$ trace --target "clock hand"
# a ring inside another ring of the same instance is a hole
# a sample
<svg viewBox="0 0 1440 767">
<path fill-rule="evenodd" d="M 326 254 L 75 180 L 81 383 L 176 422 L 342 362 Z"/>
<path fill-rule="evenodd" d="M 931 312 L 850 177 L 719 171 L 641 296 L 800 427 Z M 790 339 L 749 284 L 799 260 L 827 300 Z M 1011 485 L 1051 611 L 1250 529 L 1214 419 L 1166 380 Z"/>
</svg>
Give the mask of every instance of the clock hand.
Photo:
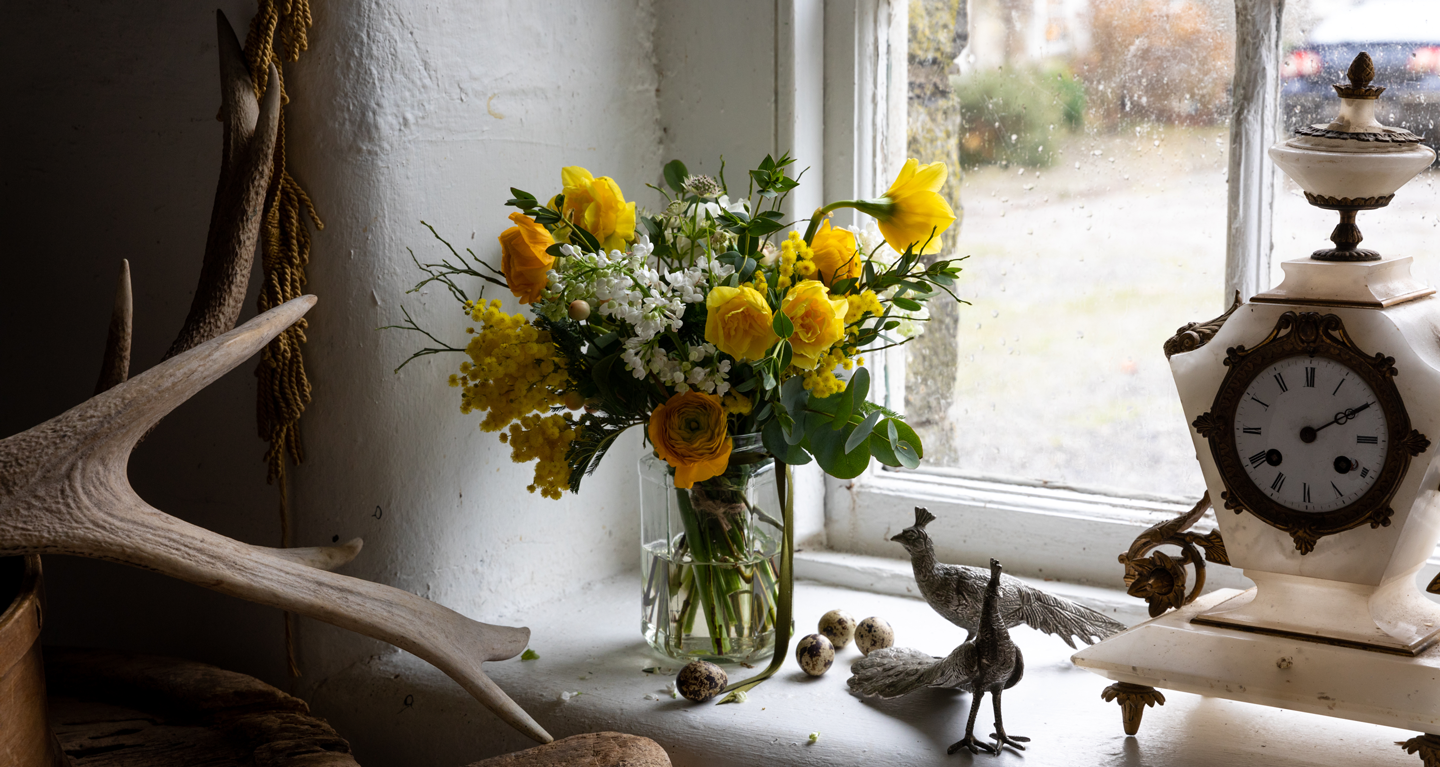
<svg viewBox="0 0 1440 767">
<path fill-rule="evenodd" d="M 1332 425 L 1345 423 L 1353 419 L 1355 415 L 1368 408 L 1372 403 L 1368 402 L 1358 407 L 1338 412 L 1332 420 L 1318 427 L 1311 427 L 1307 426 L 1301 429 L 1300 435 L 1302 442 L 1311 443 L 1316 439 L 1319 431 Z"/>
<path fill-rule="evenodd" d="M 1336 414 L 1335 418 L 1330 422 L 1315 429 L 1316 433 L 1330 425 L 1345 423 L 1354 418 L 1355 415 L 1369 407 L 1372 403 L 1366 403 L 1354 409 L 1347 409 L 1344 411 Z"/>
</svg>

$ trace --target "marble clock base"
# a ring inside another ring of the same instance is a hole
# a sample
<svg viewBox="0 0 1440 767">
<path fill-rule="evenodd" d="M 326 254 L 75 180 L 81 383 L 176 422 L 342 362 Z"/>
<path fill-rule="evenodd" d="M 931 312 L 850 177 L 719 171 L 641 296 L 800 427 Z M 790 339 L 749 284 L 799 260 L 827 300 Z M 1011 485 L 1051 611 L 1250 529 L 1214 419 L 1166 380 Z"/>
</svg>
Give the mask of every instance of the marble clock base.
<svg viewBox="0 0 1440 767">
<path fill-rule="evenodd" d="M 1132 628 L 1073 655 L 1074 664 L 1120 683 L 1200 694 L 1440 735 L 1440 645 L 1411 656 L 1359 649 L 1316 641 L 1192 623 L 1192 619 L 1245 592 L 1226 588 L 1201 597 L 1192 604 Z"/>
</svg>

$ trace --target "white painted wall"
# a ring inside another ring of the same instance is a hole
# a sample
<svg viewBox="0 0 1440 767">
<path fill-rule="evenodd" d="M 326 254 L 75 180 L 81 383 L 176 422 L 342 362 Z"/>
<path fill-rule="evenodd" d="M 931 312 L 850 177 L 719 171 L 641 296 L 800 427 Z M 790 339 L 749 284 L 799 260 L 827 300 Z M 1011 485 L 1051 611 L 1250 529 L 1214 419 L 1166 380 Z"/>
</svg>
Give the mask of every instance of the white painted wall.
<svg viewBox="0 0 1440 767">
<path fill-rule="evenodd" d="M 328 228 L 316 240 L 308 288 L 321 298 L 312 315 L 307 352 L 316 401 L 303 421 L 308 461 L 296 472 L 293 497 L 299 543 L 363 536 L 366 550 L 345 572 L 418 593 L 482 621 L 523 624 L 526 614 L 594 579 L 638 565 L 635 463 L 639 434 L 628 435 L 578 496 L 554 502 L 526 492 L 532 465 L 516 466 L 496 436 L 478 431 L 479 414 L 461 415 L 458 391 L 445 383 L 463 356 L 433 356 L 391 373 L 425 338 L 375 327 L 400 322 L 402 304 L 431 331 L 463 345 L 465 317 L 444 288 L 405 295 L 421 276 L 405 249 L 411 246 L 422 259 L 438 260 L 444 251 L 421 224 L 421 218 L 498 267 L 497 235 L 510 224 L 502 207 L 512 185 L 545 197 L 559 191 L 561 165 L 579 165 L 616 178 L 631 199 L 650 200 L 645 184 L 659 178 L 661 136 L 651 35 L 654 23 L 650 2 L 480 4 L 458 1 L 421 4 L 393 2 L 319 3 L 310 52 L 291 72 L 291 157 L 296 176 L 319 203 Z M 303 693 L 317 689 L 336 671 L 391 647 L 308 620 L 302 624 Z"/>
</svg>

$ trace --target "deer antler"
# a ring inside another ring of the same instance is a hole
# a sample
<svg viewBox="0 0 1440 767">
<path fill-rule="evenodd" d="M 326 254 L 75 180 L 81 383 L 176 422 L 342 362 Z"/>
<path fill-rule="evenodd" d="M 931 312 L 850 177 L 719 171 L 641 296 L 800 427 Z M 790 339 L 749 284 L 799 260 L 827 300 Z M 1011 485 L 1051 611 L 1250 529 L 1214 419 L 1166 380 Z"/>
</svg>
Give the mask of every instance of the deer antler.
<svg viewBox="0 0 1440 767">
<path fill-rule="evenodd" d="M 216 10 L 224 131 L 221 170 L 215 195 L 200 278 L 186 322 L 165 357 L 165 360 L 233 328 L 242 308 L 256 247 L 265 198 L 272 174 L 281 95 L 277 70 L 271 64 L 262 102 L 257 103 L 254 86 L 246 64 L 242 48 L 224 13 Z"/>
<path fill-rule="evenodd" d="M 133 300 L 129 264 L 128 260 L 122 259 L 121 267 L 101 370 L 96 386 L 95 395 L 105 391 L 125 381 L 128 377 L 131 349 L 133 310 Z"/>
<path fill-rule="evenodd" d="M 235 327 L 243 305 L 257 243 L 266 193 L 271 180 L 280 106 L 279 74 L 271 64 L 263 102 L 258 101 L 240 42 L 223 12 L 217 10 L 217 32 L 222 103 L 218 117 L 224 124 L 221 167 L 214 200 L 200 276 L 186 321 L 163 359 L 170 358 Z M 128 376 L 132 331 L 129 263 L 124 261 L 96 394 L 124 381 Z"/>
<path fill-rule="evenodd" d="M 130 453 L 142 435 L 166 414 L 251 355 L 304 315 L 317 299 L 305 295 L 261 315 L 239 328 L 202 344 L 27 431 L 0 441 L 0 554 L 67 554 L 119 562 L 158 572 L 237 597 L 302 614 L 393 644 L 435 665 L 510 725 L 543 744 L 553 738 L 483 673 L 483 662 L 513 658 L 528 645 L 529 629 L 481 624 L 425 599 L 391 587 L 330 573 L 316 567 L 336 566 L 359 550 L 359 541 L 328 549 L 276 550 L 244 544 L 187 523 L 149 506 L 132 490 L 126 472 Z"/>
</svg>

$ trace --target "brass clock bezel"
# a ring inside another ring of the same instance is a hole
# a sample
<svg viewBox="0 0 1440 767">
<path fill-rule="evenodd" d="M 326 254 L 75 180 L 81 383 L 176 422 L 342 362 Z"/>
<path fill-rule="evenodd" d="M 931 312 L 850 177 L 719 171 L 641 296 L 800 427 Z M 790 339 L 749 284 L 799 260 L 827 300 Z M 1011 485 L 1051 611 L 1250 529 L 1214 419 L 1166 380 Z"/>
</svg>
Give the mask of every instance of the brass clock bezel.
<svg viewBox="0 0 1440 767">
<path fill-rule="evenodd" d="M 1372 529 L 1389 525 L 1393 510 L 1389 506 L 1406 474 L 1412 457 L 1428 450 L 1429 440 L 1411 428 L 1410 417 L 1393 379 L 1397 372 L 1393 358 L 1380 353 L 1369 355 L 1354 344 L 1338 315 L 1288 311 L 1281 315 L 1271 333 L 1251 350 L 1242 345 L 1229 348 L 1223 364 L 1230 368 L 1220 386 L 1210 411 L 1199 416 L 1192 425 L 1208 441 L 1225 490 L 1222 494 L 1225 509 L 1248 511 L 1264 522 L 1291 535 L 1301 556 L 1312 552 L 1318 539 L 1369 523 Z M 1348 506 L 1325 512 L 1309 512 L 1293 510 L 1269 498 L 1245 472 L 1234 437 L 1234 418 L 1246 387 L 1267 368 L 1285 358 L 1302 355 L 1329 358 L 1349 367 L 1370 386 L 1387 421 L 1389 449 L 1377 480 L 1365 494 Z"/>
</svg>

